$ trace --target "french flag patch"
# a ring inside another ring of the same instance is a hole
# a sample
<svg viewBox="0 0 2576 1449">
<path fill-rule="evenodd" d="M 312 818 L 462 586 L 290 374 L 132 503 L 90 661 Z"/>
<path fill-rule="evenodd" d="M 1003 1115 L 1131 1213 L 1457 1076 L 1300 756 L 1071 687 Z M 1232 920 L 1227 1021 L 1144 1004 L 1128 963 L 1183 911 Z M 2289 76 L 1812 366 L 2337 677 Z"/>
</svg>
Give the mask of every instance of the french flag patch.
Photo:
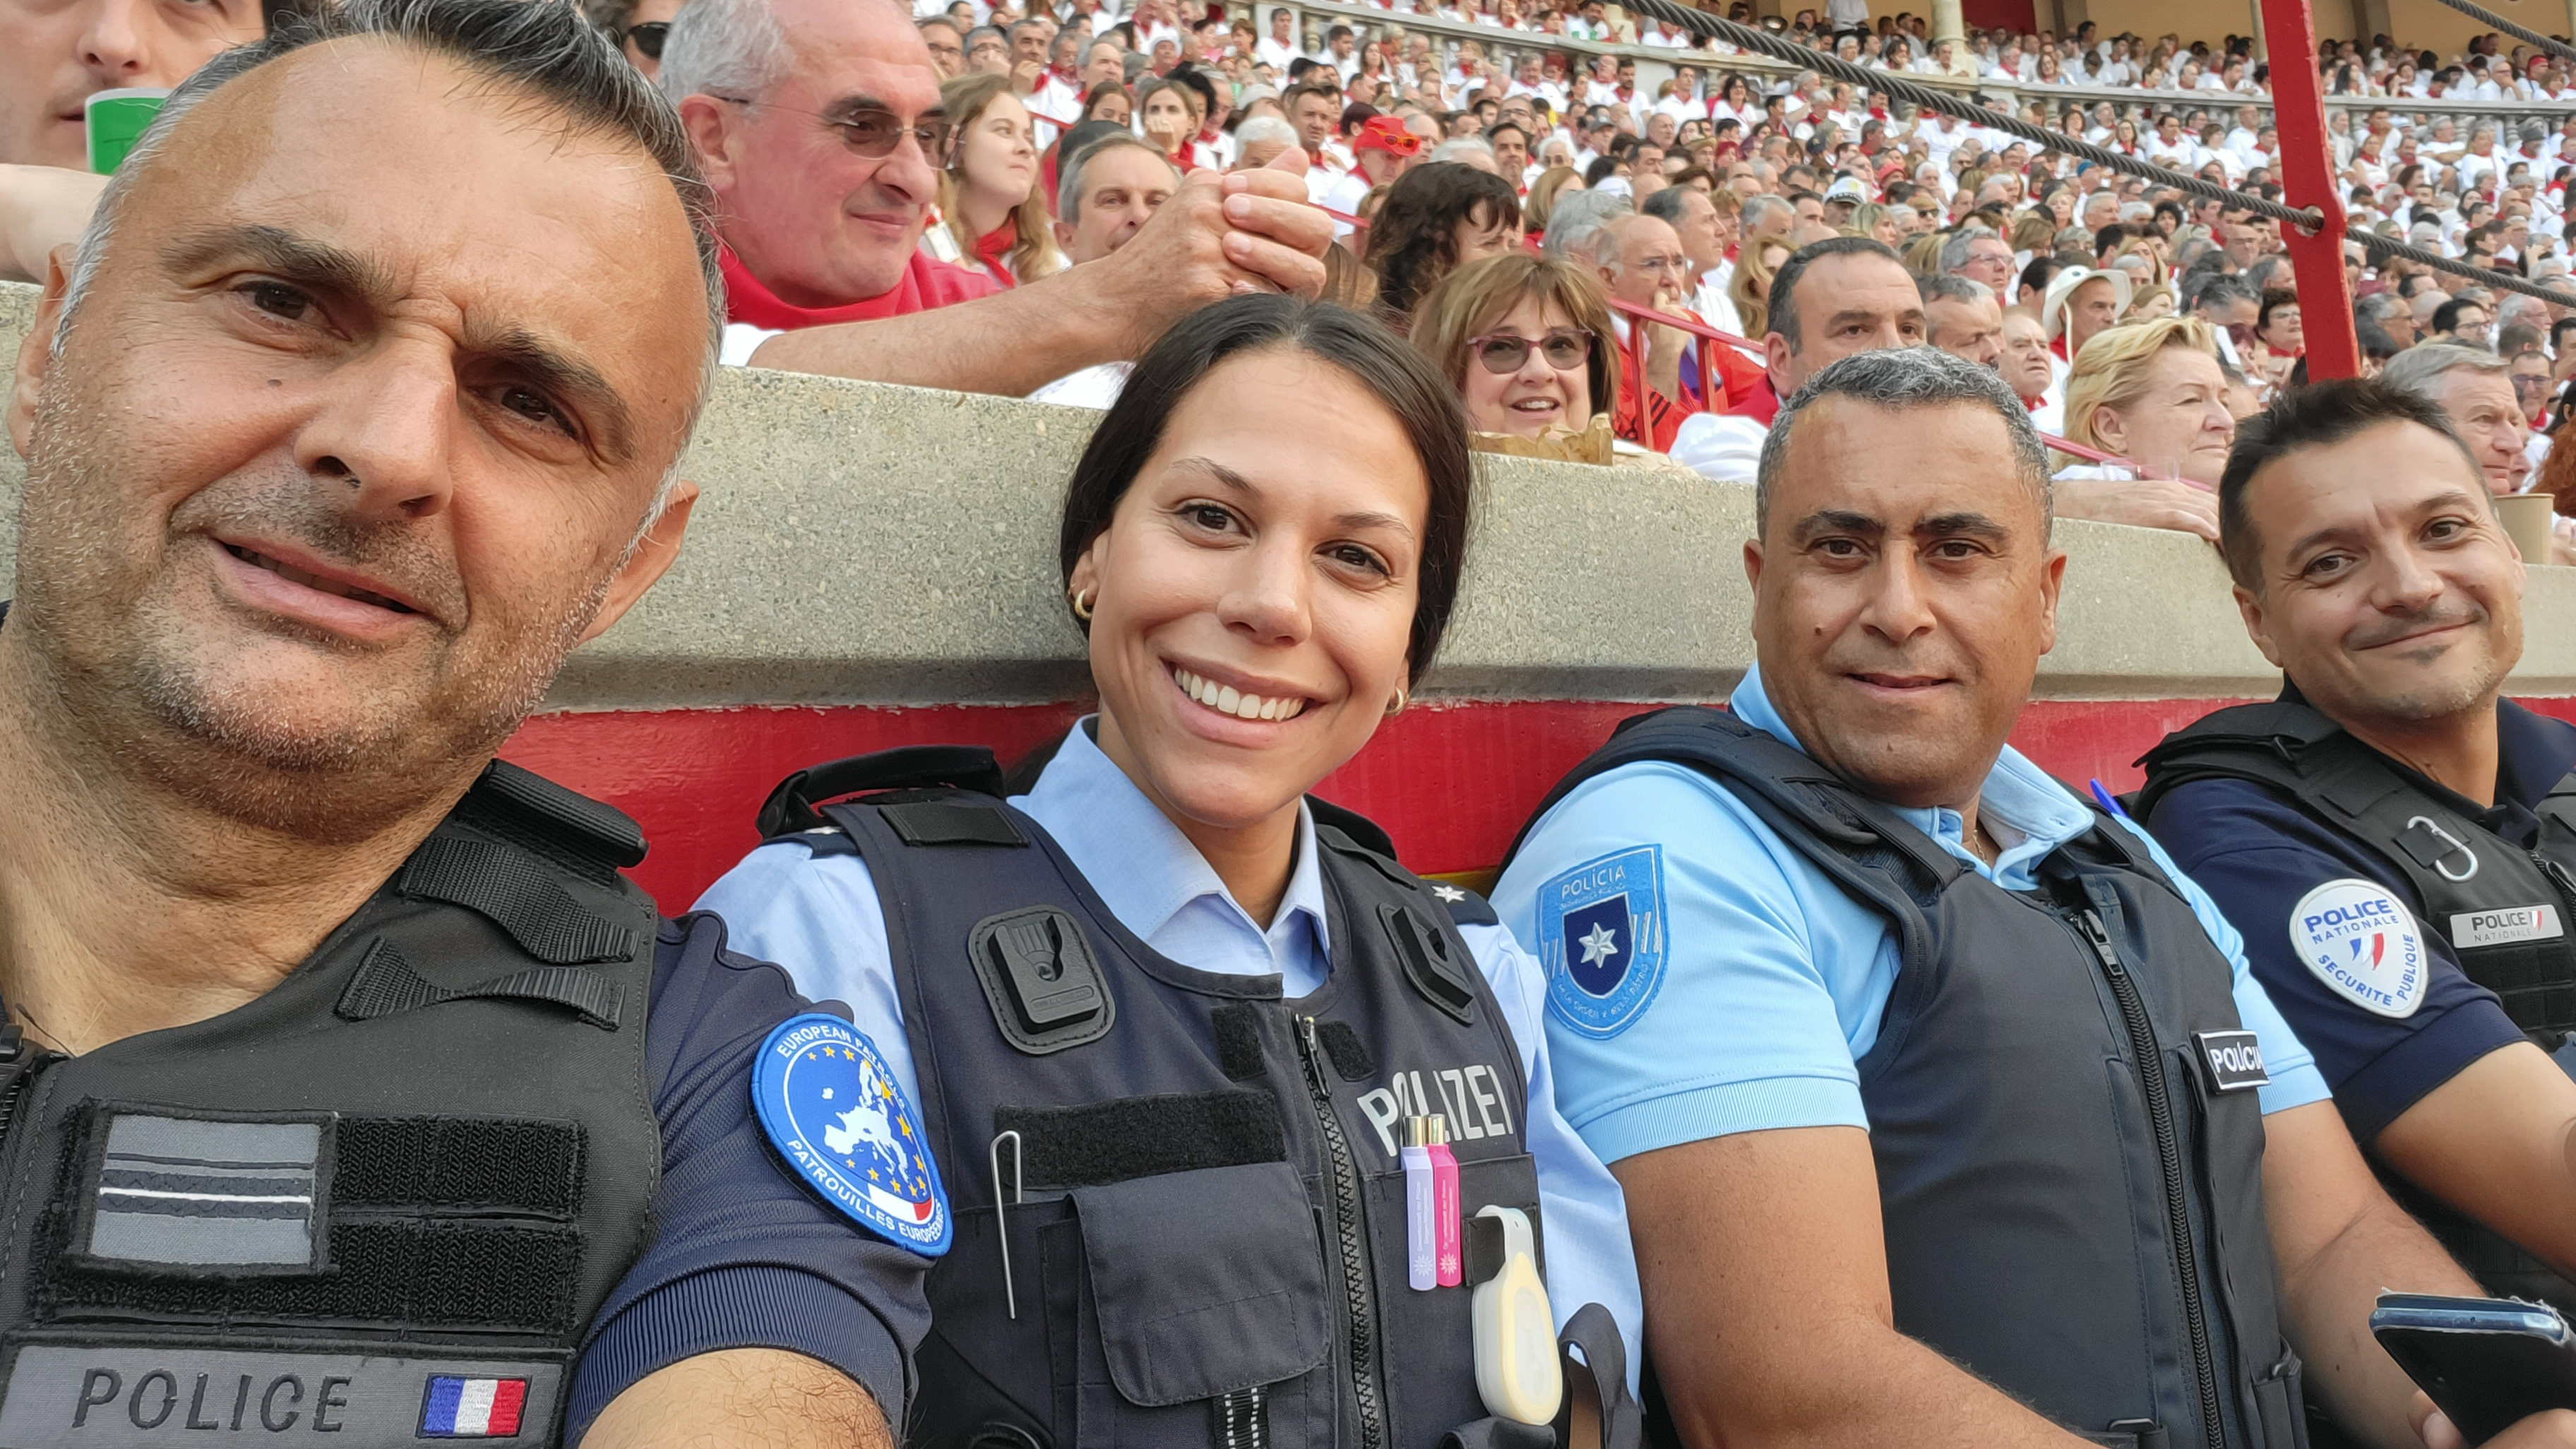
<svg viewBox="0 0 2576 1449">
<path fill-rule="evenodd" d="M 511 1438 L 519 1434 L 528 1381 L 520 1378 L 487 1378 L 438 1375 L 430 1377 L 425 1390 L 419 1438 Z"/>
</svg>

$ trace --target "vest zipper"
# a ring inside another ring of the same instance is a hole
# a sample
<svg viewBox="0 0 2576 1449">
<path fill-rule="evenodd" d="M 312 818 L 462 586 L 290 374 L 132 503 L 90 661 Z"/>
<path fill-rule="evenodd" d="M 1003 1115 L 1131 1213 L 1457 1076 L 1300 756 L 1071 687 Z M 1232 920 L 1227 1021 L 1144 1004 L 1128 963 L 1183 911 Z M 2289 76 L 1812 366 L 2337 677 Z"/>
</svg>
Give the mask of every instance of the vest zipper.
<svg viewBox="0 0 2576 1449">
<path fill-rule="evenodd" d="M 1345 1291 L 1351 1377 L 1359 1411 L 1360 1449 L 1381 1449 L 1385 1437 L 1382 1400 L 1373 1365 L 1375 1326 L 1368 1257 L 1361 1220 L 1360 1183 L 1357 1167 L 1324 1078 L 1313 1016 L 1298 1017 L 1298 1041 L 1307 1083 L 1327 1152 L 1332 1177 L 1335 1223 Z"/>
<path fill-rule="evenodd" d="M 2173 1239 L 2193 1368 L 2207 1437 L 2215 1443 L 2223 1433 L 2221 1402 L 2194 1238 L 2189 1217 L 2188 1190 L 2164 1061 L 2140 994 L 2099 917 L 2088 907 L 2075 912 L 2070 921 L 2099 959 L 2123 1019 L 2138 1068 L 2160 1164 L 2169 1229 Z"/>
</svg>

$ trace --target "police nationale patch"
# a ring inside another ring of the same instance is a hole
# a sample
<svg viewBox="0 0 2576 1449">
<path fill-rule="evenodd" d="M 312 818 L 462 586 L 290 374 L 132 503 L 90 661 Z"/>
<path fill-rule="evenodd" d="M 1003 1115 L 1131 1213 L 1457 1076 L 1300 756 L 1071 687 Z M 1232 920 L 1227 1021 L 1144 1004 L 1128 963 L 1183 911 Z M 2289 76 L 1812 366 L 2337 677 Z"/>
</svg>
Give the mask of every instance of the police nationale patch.
<svg viewBox="0 0 2576 1449">
<path fill-rule="evenodd" d="M 2288 928 L 2292 949 L 2319 979 L 2340 995 L 2374 1013 L 2395 1019 L 2411 1016 L 2422 1003 L 2428 984 L 2428 962 L 2419 932 L 2410 912 L 2383 886 L 2370 881 L 2346 877 L 2320 885 L 2301 898 L 2290 913 Z"/>
<path fill-rule="evenodd" d="M 945 1254 L 952 1242 L 952 1221 L 938 1170 L 910 1103 L 874 1046 L 845 1020 L 810 1012 L 785 1021 L 764 1042 L 755 1067 L 753 1088 L 757 1115 L 769 1137 L 802 1179 L 835 1208 L 894 1242 L 931 1258 Z"/>
<path fill-rule="evenodd" d="M 1647 845 L 1596 859 L 1547 880 L 1537 894 L 1536 913 L 1542 959 L 1549 976 L 1549 1008 L 1566 1024 L 1586 1035 L 1607 1040 L 1628 1028 L 1652 1001 L 1662 981 L 1666 956 L 1660 845 Z"/>
<path fill-rule="evenodd" d="M 2541 904 L 2452 914 L 2449 935 L 2454 948 L 2466 949 L 2558 938 L 2566 933 L 2557 906 Z"/>
</svg>

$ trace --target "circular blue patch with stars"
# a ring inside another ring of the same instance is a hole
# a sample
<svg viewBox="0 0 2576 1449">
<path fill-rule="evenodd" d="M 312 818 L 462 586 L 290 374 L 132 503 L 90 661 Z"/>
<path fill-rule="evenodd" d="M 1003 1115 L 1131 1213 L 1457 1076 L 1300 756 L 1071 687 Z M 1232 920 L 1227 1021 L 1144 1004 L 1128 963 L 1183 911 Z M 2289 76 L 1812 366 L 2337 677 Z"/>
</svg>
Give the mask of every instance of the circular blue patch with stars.
<svg viewBox="0 0 2576 1449">
<path fill-rule="evenodd" d="M 840 1211 L 888 1239 L 931 1258 L 944 1254 L 952 1243 L 952 1220 L 936 1163 L 924 1139 L 917 1115 L 877 1050 L 847 1022 L 825 1013 L 806 1013 L 784 1022 L 767 1037 L 756 1061 L 753 1084 L 756 1113 L 773 1144 L 809 1186 Z"/>
</svg>

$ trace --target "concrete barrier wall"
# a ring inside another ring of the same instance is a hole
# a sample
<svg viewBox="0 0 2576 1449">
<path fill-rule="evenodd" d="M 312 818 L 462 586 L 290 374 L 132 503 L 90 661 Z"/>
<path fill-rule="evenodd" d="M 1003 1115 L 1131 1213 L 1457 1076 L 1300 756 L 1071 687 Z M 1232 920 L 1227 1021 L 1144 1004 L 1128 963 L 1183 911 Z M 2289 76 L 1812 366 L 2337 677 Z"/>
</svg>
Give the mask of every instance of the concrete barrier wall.
<svg viewBox="0 0 2576 1449">
<path fill-rule="evenodd" d="M 577 655 L 510 755 L 626 808 L 646 822 L 657 848 L 638 876 L 676 907 L 752 843 L 750 812 L 777 777 L 815 760 L 901 743 L 967 738 L 1014 754 L 1076 715 L 1088 678 L 1052 561 L 1061 489 L 1095 414 L 1010 400 L 729 368 L 684 471 L 705 488 L 682 559 L 626 621 Z M 1385 822 L 1418 870 L 1464 870 L 1491 863 L 1552 778 L 1643 702 L 1722 699 L 1751 659 L 1740 549 L 1749 527 L 1750 489 L 1659 473 L 1494 458 L 1458 616 L 1417 708 L 1393 721 L 1323 792 Z M 2219 701 L 2270 695 L 2279 681 L 2245 637 L 2214 549 L 2182 535 L 2069 521 L 2058 532 L 2070 556 L 2061 633 L 2015 741 L 2061 777 L 2130 787 L 2140 751 Z M 2576 701 L 2576 570 L 2534 570 L 2526 606 L 2533 626 L 2516 692 Z M 32 311 L 33 289 L 0 286 L 0 366 L 10 366 Z M 0 537 L 13 537 L 22 464 L 0 455 Z M 13 550 L 0 549 L 0 598 L 8 593 Z"/>
</svg>

